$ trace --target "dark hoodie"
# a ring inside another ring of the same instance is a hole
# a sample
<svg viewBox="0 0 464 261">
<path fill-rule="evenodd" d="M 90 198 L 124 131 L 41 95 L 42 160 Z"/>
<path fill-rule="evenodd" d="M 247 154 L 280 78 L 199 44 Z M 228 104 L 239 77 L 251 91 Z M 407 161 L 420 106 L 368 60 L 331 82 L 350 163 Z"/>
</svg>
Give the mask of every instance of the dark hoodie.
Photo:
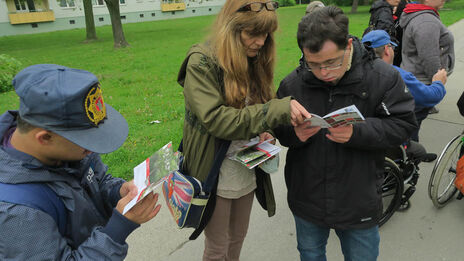
<svg viewBox="0 0 464 261">
<path fill-rule="evenodd" d="M 455 61 L 454 46 L 454 39 L 452 33 L 441 23 L 437 10 L 425 5 L 419 4 L 408 4 L 404 10 L 400 20 L 400 25 L 403 29 L 402 48 L 402 59 L 401 68 L 414 74 L 418 79 L 426 84 L 430 84 L 433 76 L 439 69 L 443 68 L 447 70 L 449 76 L 453 71 Z"/>
</svg>

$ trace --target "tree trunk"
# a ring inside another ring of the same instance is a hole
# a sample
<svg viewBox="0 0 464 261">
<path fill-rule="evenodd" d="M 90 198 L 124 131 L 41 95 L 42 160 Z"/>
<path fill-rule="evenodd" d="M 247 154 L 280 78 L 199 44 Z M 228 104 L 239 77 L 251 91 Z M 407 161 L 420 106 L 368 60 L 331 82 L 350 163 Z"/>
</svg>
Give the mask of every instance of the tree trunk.
<svg viewBox="0 0 464 261">
<path fill-rule="evenodd" d="M 353 2 L 351 11 L 352 15 L 353 13 L 357 13 L 358 4 L 359 0 L 353 0 Z"/>
<path fill-rule="evenodd" d="M 92 2 L 91 0 L 83 0 L 86 28 L 86 42 L 92 41 L 97 39 L 95 27 L 93 11 Z"/>
<path fill-rule="evenodd" d="M 370 6 L 368 5 L 370 5 L 370 1 L 368 0 L 364 0 L 363 6 L 364 5 Z"/>
<path fill-rule="evenodd" d="M 119 0 L 105 0 L 110 16 L 112 25 L 112 29 L 114 42 L 114 48 L 117 48 L 129 46 L 128 42 L 125 39 L 121 21 L 119 5 Z"/>
</svg>

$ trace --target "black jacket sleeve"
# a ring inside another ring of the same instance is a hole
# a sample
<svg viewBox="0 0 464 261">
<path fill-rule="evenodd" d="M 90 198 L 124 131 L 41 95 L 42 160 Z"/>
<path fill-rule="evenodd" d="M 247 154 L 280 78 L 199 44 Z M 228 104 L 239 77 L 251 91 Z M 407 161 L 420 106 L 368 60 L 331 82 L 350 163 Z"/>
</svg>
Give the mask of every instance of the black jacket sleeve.
<svg viewBox="0 0 464 261">
<path fill-rule="evenodd" d="M 294 127 L 290 125 L 286 126 L 282 125 L 272 130 L 274 133 L 280 144 L 286 147 L 291 147 L 293 148 L 300 147 L 306 144 L 310 139 L 309 140 L 305 142 L 301 142 L 297 136 L 296 135 L 294 129 Z M 290 96 L 289 86 L 288 85 L 284 79 L 280 84 L 277 93 L 277 97 L 280 98 Z"/>
<path fill-rule="evenodd" d="M 353 125 L 353 133 L 351 138 L 345 145 L 364 149 L 379 149 L 391 147 L 399 145 L 409 139 L 413 131 L 418 128 L 417 122 L 414 113 L 414 101 L 412 96 L 403 82 L 399 73 L 395 73 L 393 83 L 389 89 L 385 93 L 381 102 L 377 105 L 374 117 L 367 117 L 365 123 Z"/>
<path fill-rule="evenodd" d="M 384 30 L 388 33 L 390 34 L 391 29 L 392 30 L 394 22 L 393 17 L 392 9 L 389 5 L 384 5 L 372 11 L 374 29 L 379 30 Z"/>
</svg>

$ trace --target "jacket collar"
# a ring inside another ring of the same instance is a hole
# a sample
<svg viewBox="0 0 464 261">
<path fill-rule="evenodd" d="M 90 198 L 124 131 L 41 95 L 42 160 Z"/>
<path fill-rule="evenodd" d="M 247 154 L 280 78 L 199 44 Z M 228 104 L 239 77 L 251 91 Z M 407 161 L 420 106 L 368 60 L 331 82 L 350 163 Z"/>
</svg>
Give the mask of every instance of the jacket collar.
<svg viewBox="0 0 464 261">
<path fill-rule="evenodd" d="M 418 11 L 432 10 L 438 17 L 439 15 L 438 11 L 434 8 L 423 4 L 416 4 L 412 3 L 405 6 L 407 7 L 402 11 L 408 14 L 411 13 L 420 12 Z"/>
</svg>

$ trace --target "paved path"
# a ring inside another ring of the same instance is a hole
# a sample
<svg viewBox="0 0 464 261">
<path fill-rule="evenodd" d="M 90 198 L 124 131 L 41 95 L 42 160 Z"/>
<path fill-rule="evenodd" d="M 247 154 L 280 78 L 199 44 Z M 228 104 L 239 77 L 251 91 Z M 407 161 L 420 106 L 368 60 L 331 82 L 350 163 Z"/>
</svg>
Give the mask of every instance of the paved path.
<svg viewBox="0 0 464 261">
<path fill-rule="evenodd" d="M 381 236 L 379 261 L 397 261 L 401 260 L 416 261 L 459 261 L 464 260 L 464 245 L 462 241 L 464 237 L 464 201 L 453 201 L 444 208 L 436 210 L 428 196 L 427 187 L 431 171 L 434 163 L 422 163 L 416 192 L 411 199 L 412 205 L 410 209 L 404 212 L 396 212 L 393 216 L 380 230 Z M 289 210 L 286 200 L 286 190 L 282 169 L 272 176 L 277 206 L 277 214 L 269 219 L 256 201 L 252 212 L 249 231 L 242 250 L 241 261 L 265 260 L 269 261 L 298 260 L 293 217 Z M 201 260 L 204 239 L 203 235 L 194 241 L 188 241 L 188 237 L 192 230 L 188 229 L 182 230 L 177 229 L 163 201 L 162 210 L 158 216 L 131 234 L 128 240 L 130 246 L 127 260 L 134 261 L 154 260 L 165 261 L 180 261 Z M 464 129 L 464 118 L 458 114 L 456 104 L 457 99 L 464 89 L 464 20 L 449 27 L 455 36 L 456 64 L 454 72 L 446 84 L 447 94 L 445 98 L 438 106 L 440 113 L 432 115 L 423 122 L 420 135 L 421 141 L 429 151 L 439 153 L 448 141 Z M 335 234 L 331 234 L 327 248 L 328 260 L 343 260 L 338 240 Z M 285 151 L 281 156 L 283 160 Z M 163 197 L 159 199 L 164 201 Z"/>
</svg>

